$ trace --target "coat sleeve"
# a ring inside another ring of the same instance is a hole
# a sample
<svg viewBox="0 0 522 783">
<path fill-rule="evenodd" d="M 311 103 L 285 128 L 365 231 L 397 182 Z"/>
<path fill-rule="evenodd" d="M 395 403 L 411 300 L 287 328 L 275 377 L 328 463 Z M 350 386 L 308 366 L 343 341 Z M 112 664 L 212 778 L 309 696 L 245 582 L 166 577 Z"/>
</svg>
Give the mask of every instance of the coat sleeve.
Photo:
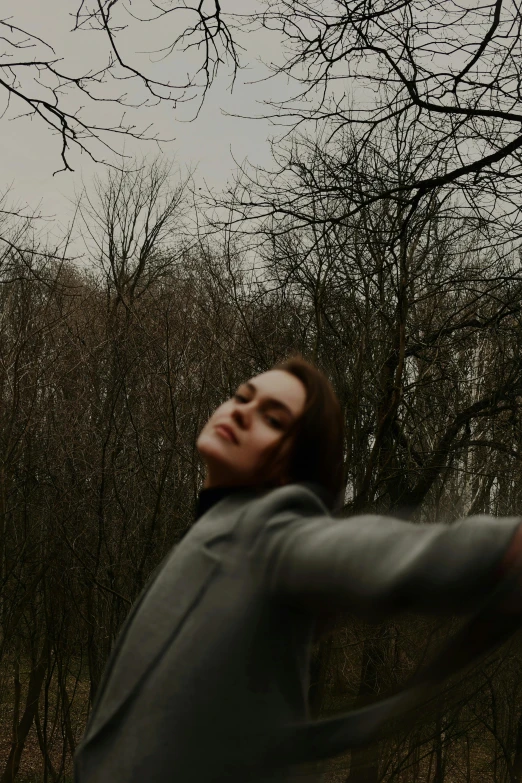
<svg viewBox="0 0 522 783">
<path fill-rule="evenodd" d="M 450 524 L 416 524 L 382 516 L 365 515 L 344 519 L 334 519 L 326 515 L 293 518 L 288 512 L 269 521 L 265 529 L 265 575 L 271 595 L 305 604 L 312 610 L 337 610 L 354 612 L 368 619 L 379 620 L 392 613 L 404 611 L 445 614 L 464 613 L 474 609 L 492 590 L 502 577 L 502 562 L 522 521 L 519 517 L 503 518 L 475 516 Z"/>
</svg>

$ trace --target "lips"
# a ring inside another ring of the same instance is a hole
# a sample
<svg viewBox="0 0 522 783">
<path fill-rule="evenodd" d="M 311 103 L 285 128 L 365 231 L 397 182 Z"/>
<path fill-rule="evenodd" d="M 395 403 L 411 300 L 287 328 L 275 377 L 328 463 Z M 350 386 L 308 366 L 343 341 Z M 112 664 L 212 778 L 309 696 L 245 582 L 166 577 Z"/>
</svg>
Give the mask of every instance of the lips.
<svg viewBox="0 0 522 783">
<path fill-rule="evenodd" d="M 232 428 L 226 424 L 223 423 L 216 425 L 216 430 L 220 430 L 226 434 L 230 439 L 230 440 L 236 444 L 238 444 L 238 440 Z"/>
</svg>

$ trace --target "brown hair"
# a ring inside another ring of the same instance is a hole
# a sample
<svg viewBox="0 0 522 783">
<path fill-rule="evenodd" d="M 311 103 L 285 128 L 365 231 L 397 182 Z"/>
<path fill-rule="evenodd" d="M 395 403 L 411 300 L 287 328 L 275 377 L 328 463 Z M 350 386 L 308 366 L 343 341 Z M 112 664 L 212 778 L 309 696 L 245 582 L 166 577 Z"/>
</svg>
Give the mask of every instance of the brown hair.
<svg viewBox="0 0 522 783">
<path fill-rule="evenodd" d="M 292 482 L 311 482 L 321 485 L 330 494 L 333 504 L 339 505 L 344 491 L 343 458 L 344 434 L 344 424 L 340 403 L 328 378 L 320 369 L 299 354 L 294 354 L 275 365 L 272 369 L 282 370 L 293 375 L 303 383 L 306 391 L 305 407 L 303 413 L 292 428 L 286 432 L 284 440 L 291 435 L 296 435 L 286 469 Z"/>
</svg>

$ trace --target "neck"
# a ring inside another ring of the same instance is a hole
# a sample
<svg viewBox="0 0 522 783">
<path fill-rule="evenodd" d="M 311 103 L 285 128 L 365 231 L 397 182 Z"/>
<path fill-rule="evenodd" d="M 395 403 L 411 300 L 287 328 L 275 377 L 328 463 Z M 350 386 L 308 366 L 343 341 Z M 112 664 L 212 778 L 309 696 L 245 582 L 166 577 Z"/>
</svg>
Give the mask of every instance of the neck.
<svg viewBox="0 0 522 783">
<path fill-rule="evenodd" d="M 264 480 L 260 480 L 259 476 L 250 478 L 250 480 L 243 478 L 231 476 L 229 472 L 221 471 L 219 465 L 207 465 L 205 477 L 202 488 L 207 489 L 218 487 L 227 487 L 234 488 L 243 486 L 246 487 L 256 487 L 260 490 L 277 487 L 289 482 L 284 475 L 277 478 L 265 476 Z"/>
<path fill-rule="evenodd" d="M 221 488 L 230 487 L 230 488 L 242 486 L 249 486 L 246 484 L 232 481 L 230 478 L 223 477 L 207 474 L 204 481 L 202 489 L 210 489 L 219 487 Z"/>
<path fill-rule="evenodd" d="M 282 485 L 287 482 L 257 482 L 253 481 L 249 482 L 243 481 L 241 482 L 228 480 L 224 478 L 223 480 L 213 479 L 206 477 L 202 486 L 202 489 L 224 488 L 237 489 L 242 487 L 252 489 L 256 489 L 260 491 L 270 489 L 274 489 Z"/>
</svg>

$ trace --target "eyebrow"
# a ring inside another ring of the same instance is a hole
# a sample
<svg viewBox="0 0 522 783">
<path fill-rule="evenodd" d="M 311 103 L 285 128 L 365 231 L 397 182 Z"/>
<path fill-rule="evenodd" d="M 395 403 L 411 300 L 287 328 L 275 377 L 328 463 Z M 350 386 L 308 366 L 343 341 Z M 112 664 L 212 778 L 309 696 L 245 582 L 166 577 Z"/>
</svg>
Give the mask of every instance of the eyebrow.
<svg viewBox="0 0 522 783">
<path fill-rule="evenodd" d="M 278 408 L 284 410 L 293 420 L 294 415 L 288 406 L 280 400 L 269 397 L 268 400 L 272 407 Z M 242 384 L 248 388 L 255 393 L 258 391 L 257 387 L 251 381 L 247 381 Z"/>
</svg>

